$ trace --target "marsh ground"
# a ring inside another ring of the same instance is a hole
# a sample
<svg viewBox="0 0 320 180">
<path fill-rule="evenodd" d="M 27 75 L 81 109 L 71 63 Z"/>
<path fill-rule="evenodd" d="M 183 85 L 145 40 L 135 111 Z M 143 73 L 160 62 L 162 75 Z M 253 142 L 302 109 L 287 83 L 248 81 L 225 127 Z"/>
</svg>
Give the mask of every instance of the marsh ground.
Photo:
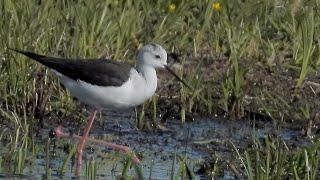
<svg viewBox="0 0 320 180">
<path fill-rule="evenodd" d="M 149 154 L 146 166 L 152 167 L 152 158 L 156 159 L 153 169 L 155 173 L 153 177 L 161 178 L 155 174 L 164 168 L 169 170 L 168 177 L 185 179 L 196 176 L 198 169 L 205 178 L 219 177 L 226 179 L 224 171 L 231 177 L 254 179 L 275 179 L 280 178 L 315 179 L 319 177 L 319 159 L 320 78 L 319 74 L 320 56 L 319 34 L 320 22 L 320 4 L 319 0 L 305 1 L 228 1 L 159 1 L 155 2 L 143 1 L 81 1 L 19 1 L 8 0 L 0 2 L 1 13 L 0 20 L 0 88 L 0 137 L 1 141 L 0 168 L 1 176 L 42 176 L 57 175 L 57 167 L 63 168 L 59 176 L 69 176 L 71 171 L 64 169 L 72 167 L 72 142 L 58 140 L 56 151 L 52 149 L 52 143 L 48 143 L 48 131 L 61 122 L 74 133 L 80 132 L 86 119 L 85 107 L 79 105 L 51 74 L 48 70 L 8 50 L 8 47 L 32 51 L 53 56 L 91 58 L 96 57 L 117 59 L 133 64 L 137 48 L 148 42 L 156 42 L 163 45 L 170 55 L 171 65 L 193 88 L 193 91 L 179 84 L 172 78 L 161 72 L 158 90 L 154 97 L 136 110 L 137 114 L 130 111 L 130 116 L 124 118 L 125 122 L 116 118 L 122 114 L 102 116 L 96 124 L 92 135 L 102 138 L 108 138 L 128 144 L 140 153 Z M 88 165 L 84 175 L 88 179 L 93 178 L 102 171 L 101 164 L 107 164 L 106 158 L 115 158 L 122 172 L 115 175 L 120 178 L 133 178 L 138 174 L 125 157 L 97 148 L 103 152 L 94 154 L 87 161 Z M 51 167 L 48 161 L 58 157 L 53 152 L 61 153 Z M 164 147 L 169 147 L 161 150 L 170 155 L 154 155 Z M 114 119 L 121 124 L 122 129 L 112 123 Z M 176 151 L 176 161 L 172 156 Z M 157 165 L 160 160 L 166 163 Z M 180 150 L 175 147 L 187 147 Z M 108 123 L 102 122 L 105 117 Z M 156 150 L 149 149 L 153 145 Z M 63 147 L 68 147 L 66 153 Z"/>
</svg>

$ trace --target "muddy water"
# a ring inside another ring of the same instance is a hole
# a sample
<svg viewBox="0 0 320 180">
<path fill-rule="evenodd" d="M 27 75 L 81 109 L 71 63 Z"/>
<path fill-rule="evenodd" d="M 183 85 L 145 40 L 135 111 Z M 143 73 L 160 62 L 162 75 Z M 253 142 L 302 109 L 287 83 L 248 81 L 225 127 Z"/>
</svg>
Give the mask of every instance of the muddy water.
<svg viewBox="0 0 320 180">
<path fill-rule="evenodd" d="M 95 122 L 91 135 L 98 139 L 111 140 L 117 143 L 130 146 L 141 158 L 142 162 L 143 176 L 147 179 L 169 179 L 172 175 L 172 168 L 176 174 L 180 166 L 178 159 L 173 167 L 173 160 L 175 155 L 185 159 L 190 169 L 194 172 L 198 170 L 200 162 L 209 161 L 213 154 L 218 155 L 222 159 L 229 159 L 234 162 L 233 147 L 232 149 L 231 142 L 241 150 L 249 147 L 252 143 L 252 134 L 259 138 L 263 138 L 268 135 L 274 135 L 279 136 L 286 142 L 288 146 L 302 146 L 307 145 L 307 141 L 301 136 L 301 131 L 290 128 L 282 127 L 281 130 L 272 122 L 257 122 L 253 129 L 253 123 L 248 121 L 234 121 L 211 118 L 205 118 L 183 124 L 175 120 L 169 120 L 163 124 L 169 131 L 144 132 L 137 130 L 134 126 L 133 115 L 113 112 L 108 112 Z M 116 153 L 109 148 L 99 147 L 93 145 L 89 145 L 85 152 L 85 161 L 94 158 L 97 163 L 97 173 L 98 179 L 115 179 L 122 173 L 124 159 L 122 154 Z M 33 179 L 40 179 L 46 176 L 46 154 L 44 150 L 44 146 L 49 129 L 44 129 L 41 136 L 36 140 L 36 147 L 41 150 L 37 150 L 33 162 L 25 168 L 23 175 L 16 175 L 1 173 L 6 171 L 0 169 L 0 178 L 9 177 L 17 177 Z M 50 159 L 49 164 L 51 177 L 54 179 L 67 178 L 73 177 L 73 173 L 72 160 L 67 162 L 67 167 L 63 175 L 58 171 L 62 166 L 64 159 L 68 156 L 65 150 L 66 144 L 72 144 L 71 140 L 58 140 L 50 142 Z M 236 179 L 231 170 L 226 167 L 222 168 L 221 179 Z M 206 179 L 203 175 L 197 173 L 195 179 Z M 132 176 L 136 173 L 133 167 L 129 172 Z M 0 147 L 0 153 L 4 153 L 6 149 Z"/>
</svg>

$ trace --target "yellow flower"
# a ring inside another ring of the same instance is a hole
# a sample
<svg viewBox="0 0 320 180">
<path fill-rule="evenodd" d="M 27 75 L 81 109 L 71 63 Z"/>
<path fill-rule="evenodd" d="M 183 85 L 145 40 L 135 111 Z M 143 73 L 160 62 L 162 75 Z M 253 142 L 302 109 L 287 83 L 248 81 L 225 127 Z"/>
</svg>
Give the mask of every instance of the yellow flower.
<svg viewBox="0 0 320 180">
<path fill-rule="evenodd" d="M 176 11 L 176 5 L 173 3 L 172 3 L 168 5 L 168 10 L 171 14 L 172 13 Z"/>
<path fill-rule="evenodd" d="M 221 8 L 221 4 L 218 2 L 214 2 L 212 5 L 212 9 L 216 11 L 220 11 L 222 7 Z"/>
</svg>

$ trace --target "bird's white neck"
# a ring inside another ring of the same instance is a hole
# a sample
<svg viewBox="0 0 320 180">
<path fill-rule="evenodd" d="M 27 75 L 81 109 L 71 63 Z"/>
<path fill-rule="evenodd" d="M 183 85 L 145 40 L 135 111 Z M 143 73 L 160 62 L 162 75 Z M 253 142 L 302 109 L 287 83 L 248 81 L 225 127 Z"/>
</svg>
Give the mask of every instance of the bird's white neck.
<svg viewBox="0 0 320 180">
<path fill-rule="evenodd" d="M 146 82 L 146 90 L 149 95 L 150 92 L 151 96 L 155 91 L 157 87 L 157 78 L 156 71 L 154 67 L 148 65 L 138 64 L 137 69 L 138 71 L 145 80 Z"/>
</svg>

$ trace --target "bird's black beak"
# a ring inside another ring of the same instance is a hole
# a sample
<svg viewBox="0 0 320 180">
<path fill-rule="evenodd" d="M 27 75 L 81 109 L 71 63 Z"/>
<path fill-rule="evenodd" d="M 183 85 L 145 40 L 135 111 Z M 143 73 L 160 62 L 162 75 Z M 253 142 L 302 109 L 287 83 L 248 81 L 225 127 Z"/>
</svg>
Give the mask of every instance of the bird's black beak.
<svg viewBox="0 0 320 180">
<path fill-rule="evenodd" d="M 183 84 L 188 88 L 191 90 L 193 90 L 193 88 L 189 85 L 182 79 L 171 69 L 170 70 L 169 66 L 166 65 L 164 66 L 167 71 L 171 74 L 179 81 Z"/>
</svg>

